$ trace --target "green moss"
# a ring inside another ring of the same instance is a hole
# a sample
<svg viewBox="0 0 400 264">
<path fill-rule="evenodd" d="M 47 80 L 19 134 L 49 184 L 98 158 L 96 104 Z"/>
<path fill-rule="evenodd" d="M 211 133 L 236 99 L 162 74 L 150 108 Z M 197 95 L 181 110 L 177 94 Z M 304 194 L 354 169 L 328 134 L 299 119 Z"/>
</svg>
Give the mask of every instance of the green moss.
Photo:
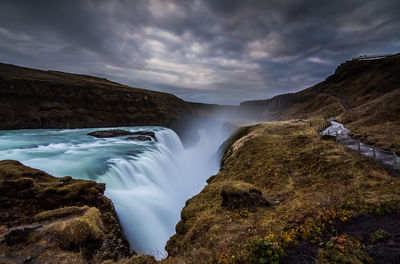
<svg viewBox="0 0 400 264">
<path fill-rule="evenodd" d="M 391 237 L 391 235 L 387 232 L 381 229 L 374 231 L 371 235 L 371 242 L 374 243 L 378 242 L 379 241 L 383 241 Z"/>
<path fill-rule="evenodd" d="M 52 226 L 48 232 L 53 233 L 57 239 L 61 248 L 70 249 L 79 249 L 85 242 L 89 242 L 95 244 L 98 240 L 99 242 L 104 235 L 103 230 L 103 224 L 101 219 L 99 209 L 91 207 L 87 209 L 85 213 L 81 216 L 65 222 L 61 222 Z"/>
<path fill-rule="evenodd" d="M 275 239 L 271 238 L 261 238 L 253 241 L 249 243 L 245 244 L 242 258 L 240 262 L 243 263 L 260 263 L 260 264 L 264 263 L 279 264 L 279 259 L 285 255 L 285 251 L 280 242 Z"/>
<path fill-rule="evenodd" d="M 72 206 L 70 207 L 65 207 L 47 211 L 42 212 L 38 214 L 34 217 L 36 221 L 40 222 L 38 221 L 52 220 L 65 217 L 79 215 L 86 211 L 88 208 L 87 206 L 83 207 Z"/>
</svg>

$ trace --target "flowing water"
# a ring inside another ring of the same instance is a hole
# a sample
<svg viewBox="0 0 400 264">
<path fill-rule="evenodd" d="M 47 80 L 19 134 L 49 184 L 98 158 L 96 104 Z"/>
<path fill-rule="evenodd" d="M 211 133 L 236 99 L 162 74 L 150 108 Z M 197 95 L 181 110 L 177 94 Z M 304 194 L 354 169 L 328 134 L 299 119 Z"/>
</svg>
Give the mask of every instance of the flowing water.
<svg viewBox="0 0 400 264">
<path fill-rule="evenodd" d="M 336 137 L 336 141 L 347 146 L 349 148 L 353 150 L 358 152 L 365 157 L 373 159 L 381 163 L 385 166 L 391 169 L 399 171 L 400 158 L 396 154 L 392 152 L 388 151 L 363 143 L 358 140 L 351 138 L 349 135 L 350 130 L 340 123 L 333 120 L 333 117 L 327 120 L 332 124 L 320 133 L 324 135 L 330 135 Z"/>
<path fill-rule="evenodd" d="M 18 130 L 0 131 L 0 160 L 7 159 L 17 160 L 28 166 L 40 169 L 52 175 L 60 177 L 69 175 L 77 179 L 86 179 L 106 183 L 106 194 L 113 202 L 125 235 L 133 249 L 141 253 L 153 254 L 158 259 L 167 256 L 164 247 L 169 237 L 175 233 L 175 226 L 180 217 L 180 212 L 186 200 L 201 190 L 206 185 L 206 179 L 217 172 L 219 168 L 219 159 L 215 154 L 224 137 L 222 130 L 211 133 L 200 130 L 200 141 L 192 147 L 185 149 L 179 138 L 172 130 L 160 127 L 118 127 L 125 130 L 134 131 L 144 130 L 155 132 L 158 142 L 127 140 L 123 137 L 99 139 L 85 134 L 99 129 L 38 130 Z"/>
</svg>

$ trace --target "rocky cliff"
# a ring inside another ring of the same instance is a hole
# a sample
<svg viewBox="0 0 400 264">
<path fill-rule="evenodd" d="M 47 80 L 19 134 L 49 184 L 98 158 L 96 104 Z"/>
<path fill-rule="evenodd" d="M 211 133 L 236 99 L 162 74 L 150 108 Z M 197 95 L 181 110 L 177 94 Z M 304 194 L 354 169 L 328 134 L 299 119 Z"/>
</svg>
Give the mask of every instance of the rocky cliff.
<svg viewBox="0 0 400 264">
<path fill-rule="evenodd" d="M 128 243 L 123 236 L 111 201 L 104 196 L 105 185 L 83 180 L 75 180 L 70 177 L 56 178 L 41 171 L 27 167 L 16 161 L 5 160 L 0 162 L 0 263 L 97 263 L 107 260 L 117 260 L 131 256 L 131 252 Z"/>
<path fill-rule="evenodd" d="M 131 87 L 112 82 L 102 78 L 51 71 L 42 71 L 5 64 L 0 64 L 0 98 L 1 102 L 0 129 L 35 128 L 66 128 L 89 127 L 119 126 L 128 125 L 161 125 L 169 127 L 184 114 L 185 102 L 170 94 L 156 92 Z"/>
</svg>

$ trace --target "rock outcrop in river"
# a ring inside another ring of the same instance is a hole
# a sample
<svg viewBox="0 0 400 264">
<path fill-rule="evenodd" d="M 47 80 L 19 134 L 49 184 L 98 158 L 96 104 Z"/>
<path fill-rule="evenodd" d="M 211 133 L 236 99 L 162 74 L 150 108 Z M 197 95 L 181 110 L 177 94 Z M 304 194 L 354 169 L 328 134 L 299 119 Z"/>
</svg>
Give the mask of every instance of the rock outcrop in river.
<svg viewBox="0 0 400 264">
<path fill-rule="evenodd" d="M 125 136 L 133 136 L 126 139 L 130 140 L 136 140 L 145 141 L 152 140 L 157 141 L 156 137 L 154 132 L 150 131 L 137 131 L 133 132 L 125 130 L 119 129 L 108 129 L 110 130 L 105 130 L 95 131 L 87 134 L 87 135 L 96 137 L 97 138 L 107 138 Z"/>
</svg>

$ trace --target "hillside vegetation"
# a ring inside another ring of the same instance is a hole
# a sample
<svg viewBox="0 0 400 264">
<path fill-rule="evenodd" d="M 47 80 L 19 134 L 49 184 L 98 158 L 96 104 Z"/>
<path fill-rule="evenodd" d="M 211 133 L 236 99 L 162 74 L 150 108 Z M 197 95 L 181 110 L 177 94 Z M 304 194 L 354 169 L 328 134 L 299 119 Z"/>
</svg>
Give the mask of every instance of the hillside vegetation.
<svg viewBox="0 0 400 264">
<path fill-rule="evenodd" d="M 307 118 L 329 116 L 336 116 L 352 130 L 352 135 L 383 148 L 400 153 L 400 124 L 399 120 L 400 108 L 399 100 L 400 80 L 400 54 L 381 59 L 375 60 L 354 60 L 343 63 L 336 69 L 334 74 L 330 76 L 324 81 L 314 86 L 296 93 L 280 95 L 267 100 L 241 102 L 240 110 L 250 118 L 269 121 L 278 120 L 288 120 L 296 118 Z"/>
<path fill-rule="evenodd" d="M 400 258 L 398 250 L 400 230 L 399 222 L 400 218 L 400 180 L 390 174 L 378 164 L 362 157 L 331 140 L 321 140 L 316 130 L 322 120 L 314 119 L 311 127 L 308 121 L 291 121 L 267 123 L 241 129 L 228 144 L 219 173 L 209 179 L 209 183 L 199 194 L 188 200 L 181 214 L 181 220 L 176 227 L 176 234 L 169 241 L 166 248 L 170 256 L 165 262 L 170 263 L 352 263 L 393 263 Z"/>
</svg>

